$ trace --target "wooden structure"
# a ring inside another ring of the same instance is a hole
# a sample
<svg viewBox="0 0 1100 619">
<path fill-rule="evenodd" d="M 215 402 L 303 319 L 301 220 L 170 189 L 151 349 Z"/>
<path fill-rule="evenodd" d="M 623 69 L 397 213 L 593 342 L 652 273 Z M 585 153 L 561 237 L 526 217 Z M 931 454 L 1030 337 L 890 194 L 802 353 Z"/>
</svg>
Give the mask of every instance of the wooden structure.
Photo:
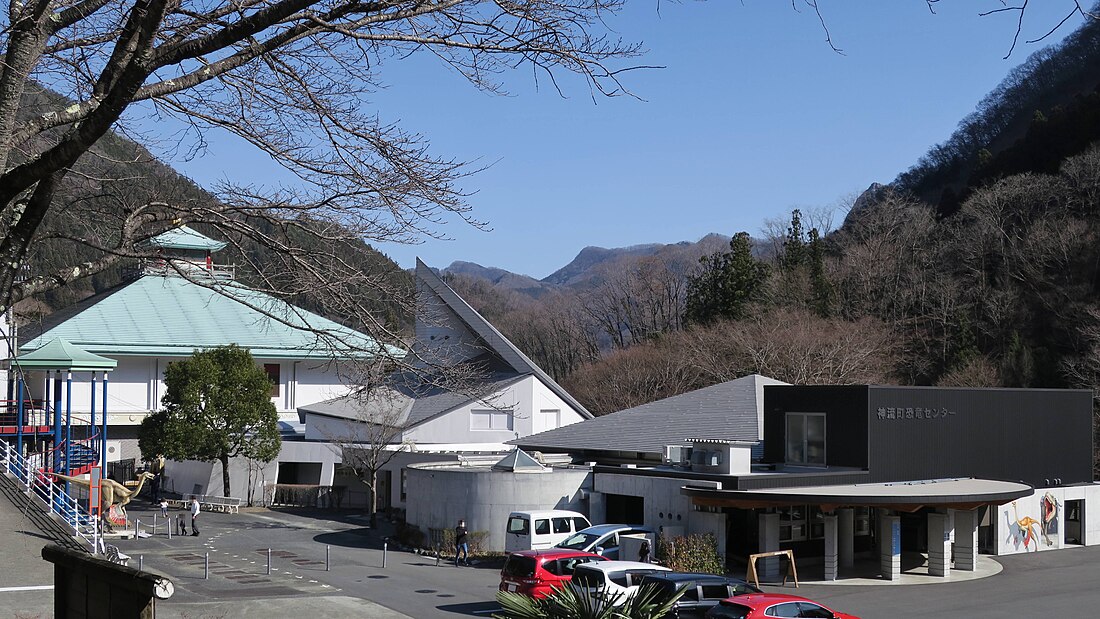
<svg viewBox="0 0 1100 619">
<path fill-rule="evenodd" d="M 756 561 L 760 558 L 765 558 L 783 556 L 787 557 L 787 572 L 784 574 L 783 585 L 785 585 L 788 577 L 793 577 L 796 588 L 799 586 L 793 551 L 789 550 L 784 550 L 760 553 L 750 555 L 748 559 L 748 567 L 746 577 L 746 581 L 753 582 L 758 589 L 759 587 L 759 579 L 756 567 Z"/>
<path fill-rule="evenodd" d="M 42 548 L 42 557 L 54 565 L 54 618 L 111 619 L 126 617 L 144 619 L 155 619 L 155 598 L 164 599 L 172 595 L 173 587 L 170 580 L 163 576 L 145 571 L 141 571 L 89 555 L 51 544 Z"/>
</svg>

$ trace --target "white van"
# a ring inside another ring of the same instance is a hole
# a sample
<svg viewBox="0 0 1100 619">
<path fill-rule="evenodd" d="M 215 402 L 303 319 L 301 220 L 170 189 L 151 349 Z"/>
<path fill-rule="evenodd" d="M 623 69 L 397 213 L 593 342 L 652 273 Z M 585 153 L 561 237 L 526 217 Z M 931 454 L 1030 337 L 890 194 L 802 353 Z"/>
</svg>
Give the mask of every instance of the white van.
<svg viewBox="0 0 1100 619">
<path fill-rule="evenodd" d="M 577 532 L 590 526 L 588 519 L 582 514 L 576 512 L 563 510 L 547 510 L 543 511 L 513 512 L 509 515 L 507 525 L 505 551 L 510 552 L 525 550 L 538 550 L 550 548 Z"/>
</svg>

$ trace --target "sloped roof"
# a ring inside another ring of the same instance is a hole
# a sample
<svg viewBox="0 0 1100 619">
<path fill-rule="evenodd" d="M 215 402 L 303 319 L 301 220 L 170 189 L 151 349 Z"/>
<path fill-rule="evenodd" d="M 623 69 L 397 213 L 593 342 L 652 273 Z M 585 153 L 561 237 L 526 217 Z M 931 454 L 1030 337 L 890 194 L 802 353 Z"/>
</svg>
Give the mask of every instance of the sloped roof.
<svg viewBox="0 0 1100 619">
<path fill-rule="evenodd" d="M 24 326 L 21 354 L 38 349 L 54 338 L 63 338 L 88 351 L 104 355 L 189 356 L 196 350 L 235 343 L 258 357 L 292 359 L 331 358 L 345 351 L 350 355 L 378 349 L 378 345 L 366 335 L 266 294 L 248 289 L 235 282 L 210 281 L 217 291 L 182 277 L 146 275 L 47 316 L 41 323 Z"/>
<path fill-rule="evenodd" d="M 17 357 L 15 362 L 22 370 L 60 370 L 83 371 L 105 371 L 114 369 L 117 365 L 117 361 L 88 352 L 60 338 L 55 338 L 43 346 L 32 352 Z"/>
<path fill-rule="evenodd" d="M 368 422 L 378 414 L 387 414 L 387 423 L 404 425 L 405 429 L 409 429 L 464 405 L 474 399 L 471 395 L 425 384 L 412 373 L 398 374 L 392 382 L 395 386 L 384 390 L 385 396 L 373 399 L 366 399 L 355 393 L 308 405 L 298 407 L 299 418 L 304 423 L 304 414 L 313 414 L 344 419 Z M 481 391 L 492 394 L 523 378 L 512 373 L 491 375 L 477 385 Z M 388 412 L 400 407 L 402 415 L 398 416 L 382 412 L 383 405 Z"/>
<path fill-rule="evenodd" d="M 186 226 L 181 226 L 174 229 L 169 230 L 146 241 L 147 245 L 169 249 L 200 250 L 219 251 L 225 247 L 227 243 L 214 240 Z"/>
<path fill-rule="evenodd" d="M 416 265 L 416 276 L 435 293 L 445 305 L 484 345 L 487 350 L 505 364 L 508 368 L 521 375 L 535 375 L 554 393 L 585 418 L 592 419 L 591 413 L 514 345 L 442 280 L 436 273 L 418 258 Z"/>
<path fill-rule="evenodd" d="M 763 385 L 782 385 L 786 383 L 755 374 L 547 431 L 507 442 L 530 450 L 563 451 L 611 451 L 653 453 L 662 454 L 665 445 L 683 445 L 688 437 L 699 436 L 725 440 L 756 441 L 761 439 L 763 408 Z"/>
<path fill-rule="evenodd" d="M 529 472 L 540 473 L 546 472 L 549 470 L 520 448 L 515 448 L 514 450 L 492 466 L 492 470 L 514 472 L 531 473 Z"/>
</svg>

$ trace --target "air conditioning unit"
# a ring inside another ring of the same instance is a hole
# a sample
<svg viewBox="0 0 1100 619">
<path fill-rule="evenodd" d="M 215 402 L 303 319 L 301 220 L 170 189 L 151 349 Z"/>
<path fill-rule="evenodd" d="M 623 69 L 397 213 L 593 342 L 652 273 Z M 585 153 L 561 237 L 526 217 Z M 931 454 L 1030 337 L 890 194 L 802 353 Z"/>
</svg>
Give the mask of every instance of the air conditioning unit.
<svg viewBox="0 0 1100 619">
<path fill-rule="evenodd" d="M 721 452 L 715 451 L 707 452 L 707 456 L 706 461 L 708 466 L 718 466 L 722 463 Z"/>
</svg>

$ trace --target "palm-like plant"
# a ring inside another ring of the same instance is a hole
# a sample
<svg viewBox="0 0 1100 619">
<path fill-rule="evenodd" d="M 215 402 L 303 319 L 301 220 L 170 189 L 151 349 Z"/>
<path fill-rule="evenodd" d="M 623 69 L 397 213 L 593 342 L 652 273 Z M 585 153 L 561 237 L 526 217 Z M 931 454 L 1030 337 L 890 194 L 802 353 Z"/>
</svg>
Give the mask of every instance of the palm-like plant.
<svg viewBox="0 0 1100 619">
<path fill-rule="evenodd" d="M 657 586 L 649 583 L 643 585 L 631 596 L 627 597 L 622 593 L 592 596 L 580 594 L 572 586 L 556 589 L 545 598 L 538 599 L 511 592 L 497 592 L 497 599 L 504 611 L 493 615 L 494 619 L 660 619 L 669 613 L 684 591 L 678 590 L 671 595 Z"/>
</svg>

